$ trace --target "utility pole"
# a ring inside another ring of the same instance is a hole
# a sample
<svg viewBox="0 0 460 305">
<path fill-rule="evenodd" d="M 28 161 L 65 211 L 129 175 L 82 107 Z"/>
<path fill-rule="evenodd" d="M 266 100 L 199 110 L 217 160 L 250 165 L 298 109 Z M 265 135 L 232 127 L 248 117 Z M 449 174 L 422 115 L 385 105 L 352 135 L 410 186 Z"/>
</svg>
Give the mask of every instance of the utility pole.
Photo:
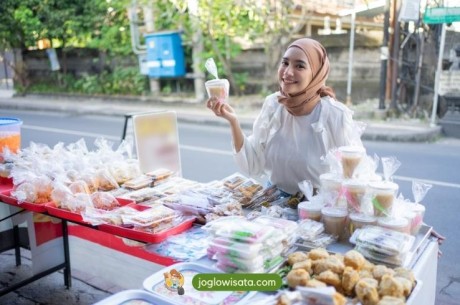
<svg viewBox="0 0 460 305">
<path fill-rule="evenodd" d="M 350 106 L 352 104 L 351 97 L 352 76 L 353 62 L 354 43 L 355 35 L 356 10 L 355 12 L 354 8 L 351 17 L 351 26 L 350 35 L 349 56 L 348 71 L 347 88 L 346 105 Z"/>
<path fill-rule="evenodd" d="M 387 82 L 387 71 L 389 51 L 388 45 L 389 39 L 389 31 L 390 21 L 389 23 L 390 15 L 390 0 L 386 0 L 384 14 L 383 37 L 383 41 L 381 49 L 381 61 L 380 84 L 380 89 L 379 104 L 378 109 L 383 110 L 385 109 L 386 92 Z"/>
<path fill-rule="evenodd" d="M 394 110 L 397 109 L 397 85 L 399 68 L 400 38 L 400 28 L 399 15 L 398 2 L 397 0 L 393 0 L 393 24 L 394 22 L 393 31 L 393 35 L 392 58 L 392 64 L 391 87 L 391 102 L 389 108 Z"/>
<path fill-rule="evenodd" d="M 193 28 L 192 43 L 192 52 L 193 68 L 194 88 L 196 101 L 199 102 L 204 101 L 205 97 L 204 82 L 203 64 L 201 58 L 201 56 L 204 51 L 203 37 L 199 21 L 198 12 L 198 0 L 188 0 L 188 7 L 189 13 Z"/>
</svg>

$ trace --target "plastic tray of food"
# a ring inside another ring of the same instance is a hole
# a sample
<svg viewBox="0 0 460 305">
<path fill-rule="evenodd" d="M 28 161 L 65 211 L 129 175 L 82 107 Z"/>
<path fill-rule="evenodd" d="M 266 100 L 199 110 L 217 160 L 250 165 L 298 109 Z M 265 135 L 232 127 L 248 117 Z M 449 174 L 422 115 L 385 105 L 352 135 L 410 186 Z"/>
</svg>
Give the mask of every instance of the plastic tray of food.
<svg viewBox="0 0 460 305">
<path fill-rule="evenodd" d="M 55 203 L 51 203 L 46 206 L 47 211 L 50 215 L 54 216 L 74 222 L 80 223 L 83 224 L 88 224 L 89 226 L 89 223 L 85 222 L 81 214 L 76 212 L 73 212 L 69 210 L 56 207 Z M 134 201 L 120 198 L 116 198 L 116 200 L 121 204 L 119 205 L 123 206 L 134 203 L 132 202 Z"/>
<path fill-rule="evenodd" d="M 99 230 L 104 232 L 113 234 L 122 237 L 142 242 L 151 243 L 159 243 L 163 241 L 170 236 L 178 234 L 183 232 L 191 228 L 194 221 L 195 221 L 195 217 L 189 216 L 191 217 L 185 217 L 183 221 L 169 229 L 156 233 L 152 233 L 144 231 L 134 229 L 133 227 L 128 227 L 109 224 L 103 224 L 98 226 Z"/>
<path fill-rule="evenodd" d="M 33 212 L 39 213 L 43 213 L 47 211 L 47 205 L 52 203 L 49 202 L 47 203 L 39 203 L 41 204 L 36 203 L 24 202 L 19 203 L 17 199 L 11 195 L 11 191 L 12 190 L 1 193 L 0 194 L 0 199 L 5 203 L 19 207 Z"/>
<path fill-rule="evenodd" d="M 227 291 L 199 291 L 193 288 L 192 280 L 195 275 L 205 273 L 220 273 L 219 271 L 210 267 L 200 264 L 187 262 L 175 264 L 165 268 L 157 272 L 144 280 L 143 285 L 144 289 L 151 293 L 172 304 L 179 305 L 213 305 L 224 304 L 228 305 L 241 304 L 245 302 L 257 292 L 239 291 L 241 292 Z M 182 287 L 182 295 L 179 294 L 179 288 L 173 288 L 169 276 L 174 274 L 179 283 L 177 286 Z"/>
<path fill-rule="evenodd" d="M 94 304 L 95 305 L 168 305 L 172 303 L 167 302 L 156 296 L 143 290 L 131 289 L 133 290 L 128 290 L 122 291 L 117 293 Z"/>
</svg>

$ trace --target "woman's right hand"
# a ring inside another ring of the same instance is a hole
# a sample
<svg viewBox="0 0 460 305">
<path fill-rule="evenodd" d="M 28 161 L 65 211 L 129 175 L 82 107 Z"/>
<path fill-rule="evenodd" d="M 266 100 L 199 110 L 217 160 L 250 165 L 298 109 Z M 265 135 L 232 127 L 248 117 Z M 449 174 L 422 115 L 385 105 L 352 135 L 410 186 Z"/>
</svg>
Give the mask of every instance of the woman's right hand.
<svg viewBox="0 0 460 305">
<path fill-rule="evenodd" d="M 215 115 L 223 118 L 232 123 L 237 121 L 237 116 L 233 108 L 227 103 L 221 101 L 217 98 L 215 97 L 211 97 L 207 102 L 207 107 L 213 111 Z"/>
</svg>

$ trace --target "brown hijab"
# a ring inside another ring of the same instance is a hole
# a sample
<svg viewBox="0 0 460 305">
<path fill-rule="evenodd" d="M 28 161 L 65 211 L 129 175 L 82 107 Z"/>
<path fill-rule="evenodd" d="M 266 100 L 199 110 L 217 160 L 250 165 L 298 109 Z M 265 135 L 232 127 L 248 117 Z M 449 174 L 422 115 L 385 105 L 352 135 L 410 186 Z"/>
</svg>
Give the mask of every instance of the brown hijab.
<svg viewBox="0 0 460 305">
<path fill-rule="evenodd" d="M 304 90 L 295 94 L 285 94 L 280 88 L 280 94 L 278 97 L 278 102 L 284 105 L 288 111 L 290 113 L 295 116 L 307 115 L 311 112 L 323 96 L 330 96 L 336 98 L 333 89 L 325 85 L 330 69 L 329 62 L 325 48 L 320 43 L 315 40 L 307 38 L 303 38 L 295 41 L 289 45 L 287 49 L 294 47 L 301 49 L 306 54 L 310 68 L 313 76 L 312 80 Z"/>
</svg>

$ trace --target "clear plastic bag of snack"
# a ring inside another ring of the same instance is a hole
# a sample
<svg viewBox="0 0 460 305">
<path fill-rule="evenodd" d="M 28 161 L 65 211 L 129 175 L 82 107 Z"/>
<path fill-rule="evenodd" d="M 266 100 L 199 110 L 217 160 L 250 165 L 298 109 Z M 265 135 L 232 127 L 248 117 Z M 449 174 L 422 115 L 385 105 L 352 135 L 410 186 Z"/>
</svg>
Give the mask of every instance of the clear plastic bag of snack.
<svg viewBox="0 0 460 305">
<path fill-rule="evenodd" d="M 98 183 L 98 190 L 104 191 L 108 191 L 119 188 L 119 186 L 117 182 L 113 176 L 110 173 L 108 169 L 101 169 L 96 172 L 96 174 L 95 178 L 97 179 Z"/>
<path fill-rule="evenodd" d="M 414 236 L 375 226 L 366 226 L 355 231 L 349 241 L 360 247 L 365 248 L 371 251 L 383 254 L 390 256 L 394 256 L 407 253 L 411 248 L 415 240 Z"/>
<path fill-rule="evenodd" d="M 324 232 L 324 224 L 310 219 L 306 219 L 299 221 L 298 235 L 300 239 L 307 240 L 313 240 L 319 235 Z"/>
<path fill-rule="evenodd" d="M 53 185 L 53 190 L 51 193 L 51 201 L 54 203 L 56 207 L 60 207 L 62 203 L 67 201 L 69 197 L 73 195 L 73 194 L 68 186 L 60 182 L 55 182 Z"/>
<path fill-rule="evenodd" d="M 211 211 L 215 214 L 223 216 L 239 215 L 243 215 L 243 211 L 242 207 L 240 203 L 235 201 L 232 201 L 227 203 L 218 205 L 212 208 Z"/>
<path fill-rule="evenodd" d="M 61 207 L 69 210 L 75 213 L 80 213 L 84 211 L 87 207 L 93 207 L 93 204 L 90 195 L 85 193 L 78 193 L 68 197 L 66 202 L 61 202 Z"/>
<path fill-rule="evenodd" d="M 265 215 L 263 215 L 253 220 L 257 223 L 264 224 L 262 225 L 272 226 L 277 229 L 281 231 L 288 236 L 289 236 L 297 234 L 297 230 L 299 229 L 299 226 L 297 222 L 285 219 L 272 217 Z"/>
<path fill-rule="evenodd" d="M 230 226 L 234 226 L 235 223 L 239 223 L 240 221 L 244 221 L 247 219 L 243 216 L 229 216 L 225 217 L 222 217 L 207 223 L 203 226 L 201 228 L 206 231 L 212 236 L 216 235 L 216 232 L 222 228 Z"/>
<path fill-rule="evenodd" d="M 255 180 L 253 179 L 247 179 L 247 180 L 237 186 L 234 190 L 235 193 L 240 193 L 245 197 L 252 199 L 256 194 L 263 190 L 263 186 Z"/>
<path fill-rule="evenodd" d="M 159 182 L 167 179 L 175 174 L 174 172 L 168 169 L 164 168 L 159 168 L 157 169 L 146 173 L 147 176 L 151 177 L 153 181 L 158 183 Z"/>
<path fill-rule="evenodd" d="M 153 181 L 152 178 L 146 175 L 141 175 L 133 179 L 131 179 L 123 183 L 123 187 L 130 189 L 136 190 L 148 187 L 150 187 L 153 185 Z"/>
<path fill-rule="evenodd" d="M 31 202 L 31 203 L 35 202 L 35 201 L 37 197 L 37 192 L 36 188 L 34 184 L 30 182 L 24 182 L 20 184 L 15 186 L 13 192 L 12 190 L 11 195 L 17 199 L 19 203 L 26 202 Z"/>
<path fill-rule="evenodd" d="M 373 251 L 365 247 L 361 246 L 357 246 L 353 249 L 359 252 L 366 258 L 376 263 L 388 265 L 394 267 L 399 266 L 403 266 L 407 256 L 406 254 L 408 253 L 402 253 L 395 255 L 391 255 L 383 254 L 379 252 Z"/>
<path fill-rule="evenodd" d="M 276 185 L 272 185 L 264 189 L 259 193 L 255 194 L 255 195 L 251 200 L 247 207 L 248 208 L 254 209 L 258 208 L 262 206 L 269 206 L 274 202 L 279 199 L 283 197 L 282 192 L 278 189 Z"/>
<path fill-rule="evenodd" d="M 103 210 L 112 210 L 116 208 L 121 206 L 117 199 L 111 194 L 107 192 L 101 192 L 99 191 L 92 194 L 91 195 L 91 199 L 95 208 Z"/>
<path fill-rule="evenodd" d="M 69 190 L 70 190 L 72 194 L 76 194 L 81 193 L 90 194 L 90 190 L 87 183 L 83 180 L 76 180 L 69 185 Z"/>
<path fill-rule="evenodd" d="M 49 177 L 42 175 L 33 179 L 32 182 L 34 184 L 36 191 L 36 197 L 34 203 L 41 204 L 46 203 L 51 201 L 51 193 L 53 189 L 52 182 L 52 181 Z"/>
<path fill-rule="evenodd" d="M 91 224 L 95 226 L 97 225 L 106 224 L 121 225 L 122 221 L 120 213 L 116 210 L 104 210 L 93 207 L 87 207 L 81 214 L 84 221 Z"/>
</svg>

